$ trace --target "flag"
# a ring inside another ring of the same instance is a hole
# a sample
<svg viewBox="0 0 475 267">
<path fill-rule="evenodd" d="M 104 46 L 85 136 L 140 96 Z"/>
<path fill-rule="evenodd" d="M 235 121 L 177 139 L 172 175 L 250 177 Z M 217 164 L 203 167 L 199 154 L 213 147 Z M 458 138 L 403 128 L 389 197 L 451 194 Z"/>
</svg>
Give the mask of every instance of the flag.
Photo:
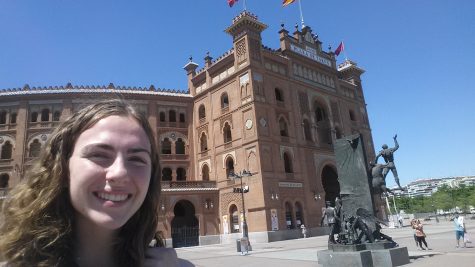
<svg viewBox="0 0 475 267">
<path fill-rule="evenodd" d="M 287 6 L 295 2 L 297 0 L 283 0 L 283 7 Z"/>
<path fill-rule="evenodd" d="M 337 48 L 334 53 L 335 53 L 336 57 L 337 56 L 344 50 L 344 44 L 342 41 Z"/>
<path fill-rule="evenodd" d="M 229 6 L 232 7 L 235 3 L 236 2 L 239 0 L 227 0 Z"/>
</svg>

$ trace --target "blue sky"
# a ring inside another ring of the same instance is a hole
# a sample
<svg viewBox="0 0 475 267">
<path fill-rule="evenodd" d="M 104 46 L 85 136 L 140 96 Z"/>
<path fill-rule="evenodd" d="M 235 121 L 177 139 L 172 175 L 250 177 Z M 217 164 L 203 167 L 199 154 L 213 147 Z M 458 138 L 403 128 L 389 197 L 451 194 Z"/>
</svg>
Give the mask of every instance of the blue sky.
<svg viewBox="0 0 475 267">
<path fill-rule="evenodd" d="M 475 91 L 473 79 L 475 75 L 475 0 L 396 0 L 392 1 L 372 0 L 343 0 L 337 1 L 301 0 L 305 22 L 319 36 L 325 48 L 332 44 L 333 50 L 342 39 L 345 43 L 346 55 L 367 71 L 362 77 L 374 142 L 377 149 L 384 143 L 392 145 L 392 136 L 397 133 L 401 148 L 396 153 L 396 165 L 403 185 L 420 178 L 475 175 L 475 112 L 473 106 Z M 97 85 L 146 86 L 153 84 L 157 87 L 171 89 L 187 89 L 186 75 L 182 68 L 191 54 L 201 68 L 207 50 L 214 59 L 231 48 L 231 38 L 223 31 L 243 8 L 243 0 L 239 0 L 233 8 L 228 7 L 225 0 L 180 1 L 131 0 L 42 0 L 0 0 L 0 88 L 18 88 L 27 83 L 31 86 L 59 86 L 71 82 L 75 85 Z M 296 23 L 300 22 L 298 3 L 282 9 L 280 0 L 246 0 L 247 9 L 257 15 L 269 28 L 263 32 L 263 44 L 278 49 L 278 32 L 282 21 L 291 33 Z M 391 173 L 388 177 L 389 186 L 393 184 Z M 345 57 L 340 54 L 339 63 Z"/>
</svg>

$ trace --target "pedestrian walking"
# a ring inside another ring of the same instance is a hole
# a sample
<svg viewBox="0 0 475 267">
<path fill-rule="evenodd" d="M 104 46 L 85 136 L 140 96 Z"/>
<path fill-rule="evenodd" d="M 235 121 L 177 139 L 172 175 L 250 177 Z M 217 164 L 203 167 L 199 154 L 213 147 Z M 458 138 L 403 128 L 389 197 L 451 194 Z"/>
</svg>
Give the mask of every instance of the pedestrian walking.
<svg viewBox="0 0 475 267">
<path fill-rule="evenodd" d="M 301 228 L 302 234 L 305 239 L 307 236 L 307 229 L 303 223 L 301 226 Z"/>
<path fill-rule="evenodd" d="M 463 247 L 466 247 L 465 236 L 466 231 L 464 222 L 464 218 L 463 216 L 459 216 L 458 212 L 455 212 L 455 215 L 453 219 L 455 228 L 456 240 L 456 248 L 459 248 L 459 244 L 461 238 L 462 239 L 463 245 Z"/>
<path fill-rule="evenodd" d="M 414 227 L 415 229 L 415 233 L 419 247 L 423 250 L 427 249 L 430 250 L 425 239 L 426 237 L 426 235 L 423 229 L 423 226 L 419 219 L 417 220 Z M 424 244 L 426 248 L 425 248 L 421 245 Z"/>
<path fill-rule="evenodd" d="M 401 215 L 399 214 L 397 214 L 398 223 L 400 228 L 404 227 L 403 226 L 403 219 Z"/>
<path fill-rule="evenodd" d="M 411 222 L 411 226 L 413 230 L 413 236 L 416 246 L 417 249 L 419 249 L 419 245 L 418 240 L 416 234 L 416 228 L 415 230 L 417 220 L 416 219 L 412 219 Z"/>
</svg>

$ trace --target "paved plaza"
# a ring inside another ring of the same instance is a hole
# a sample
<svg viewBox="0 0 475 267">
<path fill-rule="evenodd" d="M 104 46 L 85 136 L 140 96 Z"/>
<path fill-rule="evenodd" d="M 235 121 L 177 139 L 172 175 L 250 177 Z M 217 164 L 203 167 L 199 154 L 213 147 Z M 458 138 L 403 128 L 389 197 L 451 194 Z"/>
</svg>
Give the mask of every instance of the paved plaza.
<svg viewBox="0 0 475 267">
<path fill-rule="evenodd" d="M 236 252 L 236 244 L 216 245 L 182 248 L 178 248 L 177 252 L 180 258 L 187 260 L 197 266 L 203 267 L 224 266 L 237 266 L 262 267 L 266 266 L 279 267 L 289 266 L 294 267 L 318 266 L 317 251 L 327 249 L 327 236 L 314 237 L 268 243 L 252 243 L 253 249 L 247 256 Z M 438 224 L 433 220 L 424 223 L 424 229 L 427 235 L 426 239 L 431 250 L 417 250 L 413 237 L 413 230 L 409 227 L 390 229 L 384 229 L 383 232 L 391 236 L 402 246 L 407 246 L 411 263 L 406 266 L 415 267 L 433 267 L 442 266 L 471 267 L 475 266 L 475 244 L 468 244 L 468 248 L 456 248 L 453 223 L 442 218 Z M 475 220 L 466 220 L 466 224 L 469 234 L 475 238 Z"/>
</svg>

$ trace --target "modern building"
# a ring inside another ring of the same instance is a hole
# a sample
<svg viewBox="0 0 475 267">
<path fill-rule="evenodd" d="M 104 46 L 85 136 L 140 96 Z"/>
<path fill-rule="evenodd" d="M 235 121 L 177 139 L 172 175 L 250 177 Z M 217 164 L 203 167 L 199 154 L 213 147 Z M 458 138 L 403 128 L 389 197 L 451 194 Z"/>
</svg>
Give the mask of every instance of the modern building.
<svg viewBox="0 0 475 267">
<path fill-rule="evenodd" d="M 468 186 L 475 186 L 475 176 L 461 176 L 459 177 L 433 178 L 434 179 L 420 179 L 410 183 L 406 186 L 407 190 L 403 191 L 397 190 L 396 186 L 392 189 L 398 197 L 399 196 L 415 197 L 422 196 L 430 196 L 438 190 L 442 186 L 447 186 L 451 188 L 460 187 L 461 185 Z"/>
<path fill-rule="evenodd" d="M 214 60 L 208 54 L 201 70 L 191 59 L 184 67 L 188 81 L 188 92 L 156 89 L 153 85 L 148 88 L 127 88 L 113 85 L 105 86 L 74 86 L 70 83 L 60 87 L 25 87 L 0 91 L 0 185 L 3 196 L 8 197 L 8 189 L 19 183 L 58 123 L 85 105 L 99 99 L 120 96 L 137 105 L 140 111 L 147 115 L 157 135 L 162 165 L 162 189 L 159 230 L 163 231 L 169 245 L 177 247 L 233 241 L 242 235 L 244 217 L 247 221 L 250 240 L 271 241 L 299 237 L 299 225 L 305 224 L 311 236 L 318 232 L 325 200 L 334 200 L 339 193 L 338 177 L 333 146 L 335 139 L 359 132 L 363 137 L 366 156 L 374 159 L 374 149 L 360 76 L 365 71 L 349 60 L 337 66 L 335 55 L 322 49 L 322 43 L 308 26 L 290 33 L 283 27 L 278 33 L 280 47 L 273 49 L 262 45 L 261 33 L 267 26 L 246 10 L 233 19 L 226 32 L 231 38 L 230 49 Z M 232 173 L 242 174 L 244 169 L 252 175 L 234 179 L 230 178 Z M 241 188 L 241 182 L 250 189 L 246 194 L 236 193 L 236 188 Z"/>
</svg>

